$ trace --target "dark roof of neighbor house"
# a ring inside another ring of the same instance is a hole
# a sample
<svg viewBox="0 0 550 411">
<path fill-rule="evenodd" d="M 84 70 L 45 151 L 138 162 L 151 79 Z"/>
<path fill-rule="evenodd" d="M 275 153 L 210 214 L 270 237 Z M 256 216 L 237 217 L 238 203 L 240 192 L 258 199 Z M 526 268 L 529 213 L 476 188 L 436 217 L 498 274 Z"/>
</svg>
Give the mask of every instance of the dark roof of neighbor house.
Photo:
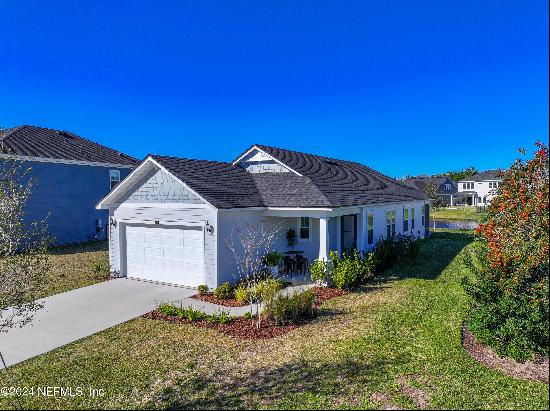
<svg viewBox="0 0 550 411">
<path fill-rule="evenodd" d="M 122 165 L 137 165 L 140 161 L 128 155 L 86 139 L 68 131 L 57 130 L 34 126 L 25 125 L 0 131 L 0 154 L 10 154 L 14 155 L 65 160 L 81 161 Z"/>
<path fill-rule="evenodd" d="M 424 200 L 428 197 L 422 192 L 381 174 L 361 164 L 302 153 L 256 145 L 261 149 L 302 175 L 290 172 L 268 173 L 250 173 L 242 167 L 230 163 L 211 161 L 186 159 L 155 155 L 150 156 L 213 205 L 219 208 L 266 207 L 328 208 L 399 201 Z"/>
<path fill-rule="evenodd" d="M 449 180 L 455 185 L 457 184 L 447 176 L 420 176 L 414 177 L 406 178 L 403 182 L 408 185 L 423 191 L 425 191 L 427 186 L 430 184 L 435 184 L 437 188 L 446 181 Z"/>
<path fill-rule="evenodd" d="M 502 179 L 501 175 L 504 171 L 500 169 L 494 169 L 492 170 L 487 170 L 474 175 L 466 179 L 460 180 L 463 181 L 475 181 L 475 182 L 491 180 L 500 180 Z"/>
</svg>

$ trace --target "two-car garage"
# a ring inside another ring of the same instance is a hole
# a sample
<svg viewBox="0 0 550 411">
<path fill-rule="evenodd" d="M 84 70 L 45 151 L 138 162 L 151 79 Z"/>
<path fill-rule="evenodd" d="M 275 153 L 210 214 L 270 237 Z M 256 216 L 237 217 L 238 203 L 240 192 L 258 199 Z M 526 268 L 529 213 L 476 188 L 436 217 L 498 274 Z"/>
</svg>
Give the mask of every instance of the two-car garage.
<svg viewBox="0 0 550 411">
<path fill-rule="evenodd" d="M 125 224 L 124 236 L 126 275 L 130 277 L 154 281 L 195 287 L 204 283 L 204 233 L 202 227 L 146 224 Z"/>
</svg>

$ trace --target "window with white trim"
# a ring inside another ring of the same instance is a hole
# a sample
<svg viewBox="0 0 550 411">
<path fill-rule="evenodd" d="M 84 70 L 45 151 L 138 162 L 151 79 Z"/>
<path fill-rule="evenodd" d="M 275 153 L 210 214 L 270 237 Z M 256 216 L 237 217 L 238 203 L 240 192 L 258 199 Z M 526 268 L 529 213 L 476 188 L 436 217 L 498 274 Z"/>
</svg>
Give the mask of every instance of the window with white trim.
<svg viewBox="0 0 550 411">
<path fill-rule="evenodd" d="M 395 236 L 396 228 L 396 211 L 394 210 L 392 210 L 392 236 Z"/>
<path fill-rule="evenodd" d="M 415 226 L 415 209 L 413 208 L 410 209 L 411 225 L 411 230 L 414 230 Z"/>
<path fill-rule="evenodd" d="M 447 191 L 451 191 L 451 184 L 447 184 L 449 183 L 445 184 L 445 190 Z"/>
<path fill-rule="evenodd" d="M 426 207 L 423 207 L 419 210 L 421 210 L 422 218 L 422 227 L 426 227 Z"/>
<path fill-rule="evenodd" d="M 392 211 L 388 210 L 386 212 L 386 230 L 387 230 L 386 234 L 386 238 L 389 239 L 391 236 L 391 212 Z"/>
<path fill-rule="evenodd" d="M 408 219 L 409 219 L 408 213 L 408 209 L 404 207 L 403 208 L 403 232 L 407 232 L 409 228 L 408 227 L 409 223 Z"/>
<path fill-rule="evenodd" d="M 114 189 L 120 182 L 121 179 L 120 172 L 119 170 L 109 170 L 109 174 L 110 190 Z"/>
<path fill-rule="evenodd" d="M 302 240 L 309 240 L 310 238 L 310 217 L 300 217 L 299 228 L 299 239 Z"/>
</svg>

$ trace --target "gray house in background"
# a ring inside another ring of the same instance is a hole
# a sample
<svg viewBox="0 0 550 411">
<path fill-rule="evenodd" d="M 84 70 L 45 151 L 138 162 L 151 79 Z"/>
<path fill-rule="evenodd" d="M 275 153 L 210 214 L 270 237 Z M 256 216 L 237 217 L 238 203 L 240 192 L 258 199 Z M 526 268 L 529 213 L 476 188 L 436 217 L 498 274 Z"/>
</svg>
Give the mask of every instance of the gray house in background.
<svg viewBox="0 0 550 411">
<path fill-rule="evenodd" d="M 0 130 L 0 164 L 10 159 L 24 160 L 24 165 L 31 168 L 31 175 L 35 180 L 35 186 L 25 212 L 25 220 L 30 221 L 43 218 L 48 214 L 49 230 L 57 244 L 82 242 L 94 239 L 106 239 L 108 216 L 106 211 L 94 209 L 97 202 L 119 183 L 139 162 L 134 158 L 66 131 L 56 130 L 33 126 L 24 125 L 18 127 Z"/>
<path fill-rule="evenodd" d="M 404 179 L 404 182 L 408 185 L 427 193 L 427 188 L 431 185 L 435 186 L 437 192 L 442 199 L 445 205 L 453 206 L 457 197 L 458 187 L 456 183 L 446 176 L 439 177 L 431 176 L 421 176 Z"/>
</svg>

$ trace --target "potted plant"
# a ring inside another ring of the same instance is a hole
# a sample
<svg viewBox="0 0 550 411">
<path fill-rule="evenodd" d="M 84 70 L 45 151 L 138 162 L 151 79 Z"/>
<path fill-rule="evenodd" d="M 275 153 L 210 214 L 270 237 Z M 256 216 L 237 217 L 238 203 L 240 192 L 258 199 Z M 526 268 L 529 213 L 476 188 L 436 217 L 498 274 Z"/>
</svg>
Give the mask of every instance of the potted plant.
<svg viewBox="0 0 550 411">
<path fill-rule="evenodd" d="M 274 251 L 275 252 L 270 252 L 265 255 L 264 258 L 264 264 L 270 269 L 271 273 L 274 277 L 278 276 L 278 267 L 283 257 L 281 253 Z"/>
</svg>

